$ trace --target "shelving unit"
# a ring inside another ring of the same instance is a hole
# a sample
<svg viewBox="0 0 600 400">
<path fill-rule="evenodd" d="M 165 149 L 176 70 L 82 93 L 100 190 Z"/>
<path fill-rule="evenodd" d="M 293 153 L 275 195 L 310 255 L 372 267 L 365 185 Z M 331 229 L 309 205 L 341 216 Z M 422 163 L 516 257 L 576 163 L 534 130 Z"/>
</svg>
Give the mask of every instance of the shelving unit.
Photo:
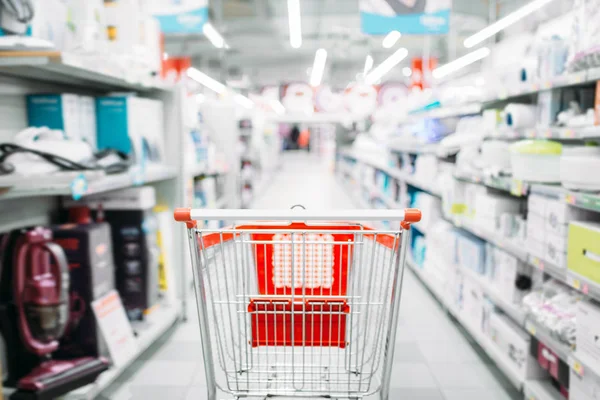
<svg viewBox="0 0 600 400">
<path fill-rule="evenodd" d="M 565 400 L 556 390 L 548 380 L 526 380 L 524 384 L 524 395 L 525 400 Z"/>
<path fill-rule="evenodd" d="M 525 323 L 525 328 L 531 335 L 535 337 L 541 342 L 553 351 L 563 361 L 567 362 L 568 358 L 571 353 L 571 348 L 567 345 L 559 341 L 545 328 L 536 323 L 529 319 Z"/>
</svg>

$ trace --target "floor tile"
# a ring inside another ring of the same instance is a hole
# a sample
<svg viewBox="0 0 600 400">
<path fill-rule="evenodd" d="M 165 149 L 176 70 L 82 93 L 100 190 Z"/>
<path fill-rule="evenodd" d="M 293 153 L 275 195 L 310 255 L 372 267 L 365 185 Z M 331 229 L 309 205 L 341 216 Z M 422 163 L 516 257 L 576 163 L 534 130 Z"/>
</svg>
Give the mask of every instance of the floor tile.
<svg viewBox="0 0 600 400">
<path fill-rule="evenodd" d="M 152 354 L 145 354 L 140 357 L 140 360 L 147 360 L 151 359 L 155 360 L 174 361 L 180 361 L 203 362 L 203 357 L 202 353 L 201 342 L 188 342 L 172 340 L 163 344 L 160 349 L 159 349 Z"/>
<path fill-rule="evenodd" d="M 173 386 L 187 386 L 191 384 L 199 364 L 198 362 L 170 361 L 158 360 L 140 360 L 135 362 L 133 367 L 137 369 L 137 371 L 130 381 L 134 385 Z"/>
<path fill-rule="evenodd" d="M 450 363 L 473 362 L 479 362 L 484 363 L 488 361 L 487 359 L 481 358 L 474 348 L 464 341 L 455 341 L 451 343 L 443 342 L 418 342 L 418 346 L 425 359 L 430 363 Z"/>
<path fill-rule="evenodd" d="M 445 400 L 442 394 L 439 389 L 435 388 L 390 388 L 390 399 L 397 400 L 439 400 Z"/>
<path fill-rule="evenodd" d="M 431 363 L 429 366 L 436 380 L 441 388 L 446 389 L 459 388 L 484 389 L 499 389 L 504 386 L 495 379 L 494 375 L 488 370 L 486 365 L 481 363 Z"/>
<path fill-rule="evenodd" d="M 395 346 L 395 351 L 394 360 L 396 363 L 411 362 L 424 362 L 425 359 L 418 346 L 416 341 L 411 342 L 397 342 Z"/>
<path fill-rule="evenodd" d="M 188 386 L 161 386 L 124 384 L 115 391 L 113 392 L 104 392 L 99 398 L 99 400 L 163 400 L 167 399 L 172 400 L 184 400 L 188 391 Z"/>
<path fill-rule="evenodd" d="M 391 387 L 396 388 L 437 388 L 437 383 L 434 377 L 428 367 L 425 363 L 394 363 L 391 376 Z"/>
</svg>

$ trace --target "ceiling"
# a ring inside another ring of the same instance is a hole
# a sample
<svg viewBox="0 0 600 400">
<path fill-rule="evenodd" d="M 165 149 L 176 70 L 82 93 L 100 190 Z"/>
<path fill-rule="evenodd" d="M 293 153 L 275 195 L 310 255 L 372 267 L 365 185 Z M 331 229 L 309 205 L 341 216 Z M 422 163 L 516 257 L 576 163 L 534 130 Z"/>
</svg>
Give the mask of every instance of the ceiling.
<svg viewBox="0 0 600 400">
<path fill-rule="evenodd" d="M 171 56 L 191 56 L 193 65 L 222 81 L 242 81 L 243 85 L 255 87 L 295 80 L 307 81 L 316 50 L 321 47 L 328 50 L 327 66 L 324 81 L 336 87 L 343 87 L 355 78 L 357 73 L 362 72 L 366 55 L 371 53 L 377 65 L 399 47 L 407 47 L 410 56 L 421 56 L 426 46 L 443 62 L 454 58 L 464 52 L 463 46 L 458 45 L 470 34 L 486 26 L 490 13 L 490 1 L 496 4 L 501 0 L 454 0 L 450 34 L 437 36 L 403 36 L 393 49 L 384 49 L 381 44 L 382 37 L 362 34 L 360 29 L 359 0 L 300 0 L 303 42 L 301 48 L 293 49 L 289 44 L 287 0 L 210 0 L 210 17 L 213 25 L 224 37 L 230 49 L 217 49 L 202 35 L 170 36 L 166 38 L 165 51 Z M 391 79 L 403 79 L 400 68 L 396 68 L 385 77 Z M 501 10 L 499 4 L 491 9 Z M 401 65 L 409 65 L 408 59 Z"/>
</svg>

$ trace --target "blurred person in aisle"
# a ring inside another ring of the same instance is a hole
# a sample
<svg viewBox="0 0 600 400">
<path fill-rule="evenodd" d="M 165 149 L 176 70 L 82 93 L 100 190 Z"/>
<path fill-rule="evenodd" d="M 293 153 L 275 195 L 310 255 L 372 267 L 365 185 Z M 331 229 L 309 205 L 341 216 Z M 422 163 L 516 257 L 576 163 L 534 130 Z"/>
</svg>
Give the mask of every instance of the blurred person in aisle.
<svg viewBox="0 0 600 400">
<path fill-rule="evenodd" d="M 298 142 L 299 149 L 306 149 L 307 152 L 310 152 L 310 139 L 311 133 L 308 127 L 305 127 L 300 133 L 299 135 Z"/>
<path fill-rule="evenodd" d="M 295 124 L 292 128 L 288 137 L 288 145 L 287 149 L 290 150 L 295 150 L 299 149 L 299 140 L 301 132 L 297 124 Z"/>
</svg>

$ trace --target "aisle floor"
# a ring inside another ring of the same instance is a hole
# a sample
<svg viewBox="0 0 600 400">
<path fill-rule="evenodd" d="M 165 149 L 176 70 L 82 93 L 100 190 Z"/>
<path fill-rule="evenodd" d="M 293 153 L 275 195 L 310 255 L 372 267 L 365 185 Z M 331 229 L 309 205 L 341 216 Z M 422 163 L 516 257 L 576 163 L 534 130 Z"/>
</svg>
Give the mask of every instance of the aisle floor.
<svg viewBox="0 0 600 400">
<path fill-rule="evenodd" d="M 477 346 L 470 342 L 462 333 L 458 324 L 454 322 L 412 273 L 408 273 L 404 282 L 399 331 L 396 340 L 396 353 L 392 376 L 391 400 L 514 400 L 523 398 Z M 128 399 L 153 400 L 206 400 L 204 369 L 196 313 L 192 308 L 187 322 L 181 324 L 146 353 L 111 387 L 101 395 L 101 399 L 124 400 Z M 262 196 L 257 196 L 255 208 L 286 208 L 294 204 L 301 204 L 308 208 L 354 208 L 353 203 L 332 174 L 331 165 L 314 156 L 303 154 L 285 154 L 282 167 Z M 226 394 L 218 399 L 231 399 Z"/>
</svg>

